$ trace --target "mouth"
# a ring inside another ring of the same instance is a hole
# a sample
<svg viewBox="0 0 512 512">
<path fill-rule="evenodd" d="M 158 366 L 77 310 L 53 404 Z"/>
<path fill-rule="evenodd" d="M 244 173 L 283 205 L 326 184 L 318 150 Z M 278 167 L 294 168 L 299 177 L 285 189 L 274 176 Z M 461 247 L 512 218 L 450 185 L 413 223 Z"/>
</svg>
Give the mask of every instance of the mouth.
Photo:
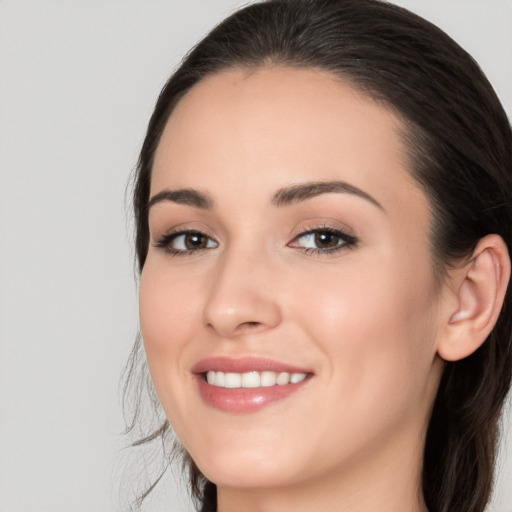
<svg viewBox="0 0 512 512">
<path fill-rule="evenodd" d="M 196 379 L 198 390 L 202 399 L 207 405 L 219 410 L 232 413 L 246 413 L 255 412 L 276 402 L 284 400 L 293 395 L 310 381 L 314 375 L 312 371 L 268 359 L 250 357 L 235 359 L 220 357 L 203 359 L 193 367 L 192 371 Z"/>
<path fill-rule="evenodd" d="M 294 373 L 284 372 L 264 371 L 260 372 L 256 371 L 251 371 L 243 373 L 236 373 L 211 370 L 203 374 L 207 383 L 211 385 L 230 389 L 243 388 L 254 388 L 280 386 L 291 384 L 297 384 L 302 381 L 312 374 L 304 373 Z"/>
</svg>

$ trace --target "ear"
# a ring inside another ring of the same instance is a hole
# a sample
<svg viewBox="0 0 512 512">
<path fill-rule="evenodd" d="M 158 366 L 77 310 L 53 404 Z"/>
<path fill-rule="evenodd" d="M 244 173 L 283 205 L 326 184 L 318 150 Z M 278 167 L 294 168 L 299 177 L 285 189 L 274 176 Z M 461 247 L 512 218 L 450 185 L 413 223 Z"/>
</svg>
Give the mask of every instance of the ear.
<svg viewBox="0 0 512 512">
<path fill-rule="evenodd" d="M 440 357 L 448 361 L 454 361 L 462 359 L 470 355 L 483 344 L 492 330 L 497 320 L 502 307 L 509 281 L 511 264 L 506 244 L 500 236 L 492 234 L 486 236 L 479 241 L 468 264 L 461 269 L 457 270 L 449 285 L 451 300 L 446 302 L 448 320 L 438 341 L 437 351 Z"/>
</svg>

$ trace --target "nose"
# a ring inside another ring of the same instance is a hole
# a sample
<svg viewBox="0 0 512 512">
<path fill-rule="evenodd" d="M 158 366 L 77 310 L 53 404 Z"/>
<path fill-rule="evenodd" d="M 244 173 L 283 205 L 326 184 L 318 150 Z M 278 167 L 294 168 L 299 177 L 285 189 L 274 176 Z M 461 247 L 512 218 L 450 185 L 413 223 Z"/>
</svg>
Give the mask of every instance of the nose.
<svg viewBox="0 0 512 512">
<path fill-rule="evenodd" d="M 258 332 L 276 327 L 281 321 L 281 310 L 278 303 L 277 292 L 274 277 L 270 268 L 265 262 L 263 258 L 252 258 L 240 252 L 227 255 L 219 263 L 215 270 L 211 290 L 204 308 L 203 321 L 205 325 L 219 336 L 226 338 L 235 338 L 247 333 Z"/>
</svg>

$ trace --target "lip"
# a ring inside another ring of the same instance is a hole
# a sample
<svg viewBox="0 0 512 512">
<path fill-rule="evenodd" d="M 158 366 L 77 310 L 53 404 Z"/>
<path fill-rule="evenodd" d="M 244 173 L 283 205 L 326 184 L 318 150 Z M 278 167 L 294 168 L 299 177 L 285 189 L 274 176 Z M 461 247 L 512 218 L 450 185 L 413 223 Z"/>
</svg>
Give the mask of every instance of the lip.
<svg viewBox="0 0 512 512">
<path fill-rule="evenodd" d="M 253 357 L 232 358 L 226 357 L 209 357 L 201 360 L 191 368 L 195 378 L 201 398 L 208 405 L 221 411 L 240 414 L 256 412 L 274 403 L 284 400 L 294 394 L 310 382 L 313 372 L 309 369 L 303 368 L 267 358 Z M 300 382 L 295 384 L 277 385 L 268 387 L 250 388 L 227 388 L 211 385 L 206 382 L 204 375 L 207 371 L 218 371 L 238 373 L 243 373 L 251 371 L 267 371 L 297 373 L 307 373 L 307 378 Z"/>
<path fill-rule="evenodd" d="M 196 374 L 200 373 L 204 373 L 208 371 L 218 371 L 238 373 L 243 373 L 251 371 L 267 371 L 297 373 L 312 373 L 311 369 L 303 368 L 267 358 L 257 357 L 243 357 L 239 358 L 221 357 L 208 357 L 201 360 L 193 366 L 191 371 Z"/>
</svg>

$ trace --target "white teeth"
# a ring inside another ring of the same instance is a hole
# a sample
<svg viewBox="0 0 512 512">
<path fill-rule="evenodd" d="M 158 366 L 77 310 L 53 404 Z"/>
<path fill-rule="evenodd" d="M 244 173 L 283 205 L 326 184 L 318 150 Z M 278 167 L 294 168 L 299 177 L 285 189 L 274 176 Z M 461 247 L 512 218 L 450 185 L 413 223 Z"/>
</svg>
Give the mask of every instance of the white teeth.
<svg viewBox="0 0 512 512">
<path fill-rule="evenodd" d="M 225 384 L 225 376 L 224 372 L 215 372 L 215 384 L 218 386 L 224 386 Z"/>
<path fill-rule="evenodd" d="M 301 373 L 277 372 L 267 371 L 259 372 L 255 371 L 247 372 L 242 374 L 238 373 L 227 373 L 219 371 L 207 371 L 206 378 L 208 384 L 220 387 L 231 388 L 246 388 L 269 387 L 276 385 L 296 384 L 302 381 L 307 377 L 307 373 Z"/>
<path fill-rule="evenodd" d="M 306 374 L 302 373 L 293 373 L 290 378 L 290 382 L 293 384 L 299 383 L 300 382 L 306 378 Z"/>
<path fill-rule="evenodd" d="M 277 376 L 276 383 L 279 385 L 285 385 L 289 383 L 290 381 L 290 374 L 287 372 L 282 372 Z"/>
<path fill-rule="evenodd" d="M 267 371 L 265 371 L 261 373 L 261 386 L 266 387 L 268 387 L 276 385 L 277 376 L 275 372 Z"/>
<path fill-rule="evenodd" d="M 237 373 L 225 373 L 224 376 L 224 387 L 229 388 L 240 388 L 242 385 L 242 375 Z M 217 371 L 216 374 L 218 373 Z"/>
<path fill-rule="evenodd" d="M 254 371 L 242 374 L 242 387 L 247 388 L 253 388 L 260 387 L 261 378 L 260 377 L 259 373 L 255 371 Z"/>
</svg>

